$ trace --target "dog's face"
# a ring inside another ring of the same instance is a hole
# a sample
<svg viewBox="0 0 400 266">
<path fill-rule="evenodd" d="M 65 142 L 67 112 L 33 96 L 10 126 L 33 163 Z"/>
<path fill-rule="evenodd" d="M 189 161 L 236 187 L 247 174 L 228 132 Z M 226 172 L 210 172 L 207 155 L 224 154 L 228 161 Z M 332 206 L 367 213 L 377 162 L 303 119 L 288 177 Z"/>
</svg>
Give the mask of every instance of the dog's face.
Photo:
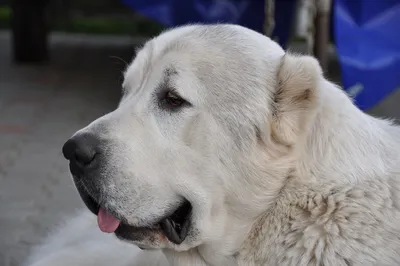
<svg viewBox="0 0 400 266">
<path fill-rule="evenodd" d="M 222 237 L 230 217 L 240 214 L 250 218 L 258 215 L 265 208 L 255 199 L 264 199 L 266 206 L 273 193 L 268 193 L 268 189 L 278 188 L 282 172 L 286 171 L 285 167 L 277 162 L 280 152 L 292 145 L 301 129 L 302 112 L 310 105 L 314 96 L 310 87 L 304 99 L 302 88 L 287 92 L 282 89 L 291 76 L 295 59 L 291 57 L 286 66 L 284 52 L 278 45 L 266 37 L 241 27 L 225 25 L 221 26 L 188 26 L 169 31 L 150 41 L 139 51 L 135 59 L 126 71 L 121 102 L 116 110 L 96 120 L 73 136 L 64 146 L 63 153 L 69 161 L 74 181 L 81 196 L 89 208 L 98 216 L 100 229 L 107 232 L 114 232 L 120 238 L 134 243 L 143 248 L 171 248 L 177 250 L 185 250 Z M 291 105 L 299 107 L 299 113 L 292 114 L 285 101 L 290 101 L 293 96 Z M 281 75 L 288 75 L 287 80 L 279 81 Z"/>
</svg>

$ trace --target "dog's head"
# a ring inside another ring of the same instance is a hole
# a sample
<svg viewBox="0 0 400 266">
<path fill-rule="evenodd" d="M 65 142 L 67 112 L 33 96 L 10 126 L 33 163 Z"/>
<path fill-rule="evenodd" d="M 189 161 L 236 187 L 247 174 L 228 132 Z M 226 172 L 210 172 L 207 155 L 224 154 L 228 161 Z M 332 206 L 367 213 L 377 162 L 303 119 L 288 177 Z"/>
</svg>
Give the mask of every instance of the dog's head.
<svg viewBox="0 0 400 266">
<path fill-rule="evenodd" d="M 131 241 L 144 248 L 171 248 L 177 250 L 186 250 L 221 237 L 234 219 L 253 219 L 268 208 L 276 196 L 291 168 L 292 156 L 302 145 L 304 137 L 317 107 L 318 97 L 316 88 L 322 74 L 317 62 L 312 57 L 287 55 L 275 42 L 262 35 L 239 26 L 227 25 L 193 25 L 170 30 L 151 40 L 139 51 L 135 59 L 126 71 L 123 86 L 123 96 L 116 110 L 96 120 L 75 134 L 64 146 L 63 151 L 66 158 L 70 160 L 70 168 L 78 191 L 90 210 L 97 214 L 100 228 L 107 232 L 114 232 L 120 238 Z"/>
</svg>

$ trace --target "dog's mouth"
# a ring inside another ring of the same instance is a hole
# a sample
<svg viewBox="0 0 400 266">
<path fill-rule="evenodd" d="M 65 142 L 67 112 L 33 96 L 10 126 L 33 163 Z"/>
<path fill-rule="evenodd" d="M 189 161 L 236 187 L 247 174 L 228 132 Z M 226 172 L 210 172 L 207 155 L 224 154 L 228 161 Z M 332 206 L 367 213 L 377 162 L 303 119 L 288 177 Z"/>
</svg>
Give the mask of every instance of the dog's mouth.
<svg viewBox="0 0 400 266">
<path fill-rule="evenodd" d="M 159 232 L 163 234 L 171 242 L 178 245 L 183 242 L 188 234 L 190 228 L 191 222 L 192 205 L 186 199 L 170 214 L 161 219 L 153 225 L 148 227 L 136 227 L 128 224 L 121 219 L 117 218 L 114 214 L 99 205 L 97 201 L 87 193 L 81 189 L 78 189 L 80 196 L 90 211 L 97 215 L 98 219 L 98 224 L 101 231 L 108 233 L 114 233 L 121 238 L 133 241 L 139 240 L 138 238 L 143 237 L 146 233 Z"/>
</svg>

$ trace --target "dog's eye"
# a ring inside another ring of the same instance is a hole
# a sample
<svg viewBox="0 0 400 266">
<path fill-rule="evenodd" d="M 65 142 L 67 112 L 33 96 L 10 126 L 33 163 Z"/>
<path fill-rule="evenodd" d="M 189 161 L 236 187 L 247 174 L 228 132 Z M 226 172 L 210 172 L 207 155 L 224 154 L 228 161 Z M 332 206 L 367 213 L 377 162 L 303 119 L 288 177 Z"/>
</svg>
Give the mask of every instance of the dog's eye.
<svg viewBox="0 0 400 266">
<path fill-rule="evenodd" d="M 169 107 L 173 108 L 177 108 L 182 106 L 187 103 L 187 102 L 178 95 L 175 93 L 171 91 L 168 91 L 165 97 L 165 102 Z"/>
<path fill-rule="evenodd" d="M 191 105 L 188 101 L 181 97 L 174 89 L 169 89 L 171 90 L 164 91 L 158 94 L 158 103 L 160 108 L 166 110 L 173 111 L 177 111 L 184 107 L 190 107 Z"/>
</svg>

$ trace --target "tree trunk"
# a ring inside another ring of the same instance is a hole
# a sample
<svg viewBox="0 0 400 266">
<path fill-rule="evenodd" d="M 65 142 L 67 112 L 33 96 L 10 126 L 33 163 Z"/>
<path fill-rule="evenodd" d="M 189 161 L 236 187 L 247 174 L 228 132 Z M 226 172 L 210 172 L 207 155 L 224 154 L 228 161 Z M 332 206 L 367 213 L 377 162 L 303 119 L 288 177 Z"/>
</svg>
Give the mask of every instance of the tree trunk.
<svg viewBox="0 0 400 266">
<path fill-rule="evenodd" d="M 314 48 L 314 53 L 315 57 L 319 60 L 321 66 L 325 73 L 328 71 L 328 51 L 330 36 L 330 23 L 331 15 L 330 17 L 331 7 L 331 0 L 317 0 L 317 10 L 315 18 L 315 24 L 314 22 L 315 27 Z"/>
</svg>

